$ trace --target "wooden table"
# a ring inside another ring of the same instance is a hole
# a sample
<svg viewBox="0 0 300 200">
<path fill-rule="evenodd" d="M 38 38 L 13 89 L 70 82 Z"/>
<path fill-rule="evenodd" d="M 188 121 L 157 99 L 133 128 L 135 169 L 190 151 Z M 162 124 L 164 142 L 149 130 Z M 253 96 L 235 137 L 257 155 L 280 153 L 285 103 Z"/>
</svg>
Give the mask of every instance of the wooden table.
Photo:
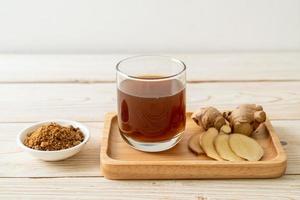
<svg viewBox="0 0 300 200">
<path fill-rule="evenodd" d="M 300 52 L 197 54 L 173 55 L 185 61 L 188 67 L 187 105 L 190 112 L 200 106 L 212 105 L 222 109 L 231 109 L 240 103 L 251 102 L 263 105 L 282 141 L 288 156 L 288 164 L 286 175 L 278 179 L 250 180 L 215 180 L 113 181 L 104 179 L 99 168 L 99 148 L 104 114 L 109 111 L 116 111 L 115 67 L 116 62 L 129 55 L 0 55 L 0 199 L 56 199 L 159 199 L 263 199 L 267 197 L 271 199 L 300 199 Z M 76 120 L 82 122 L 88 126 L 91 132 L 91 139 L 82 152 L 67 160 L 59 162 L 44 162 L 31 157 L 16 147 L 16 136 L 20 130 L 34 122 L 53 118 L 62 118 Z"/>
</svg>

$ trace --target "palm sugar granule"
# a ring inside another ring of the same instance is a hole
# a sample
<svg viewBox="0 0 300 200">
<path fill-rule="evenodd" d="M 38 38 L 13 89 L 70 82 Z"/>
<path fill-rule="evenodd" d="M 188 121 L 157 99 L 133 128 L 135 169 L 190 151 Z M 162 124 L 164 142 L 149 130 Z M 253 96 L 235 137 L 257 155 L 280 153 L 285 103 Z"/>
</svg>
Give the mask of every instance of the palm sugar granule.
<svg viewBox="0 0 300 200">
<path fill-rule="evenodd" d="M 51 124 L 44 125 L 28 135 L 24 141 L 24 144 L 29 147 L 33 149 L 39 150 L 50 151 L 60 150 L 70 148 L 79 144 L 84 140 L 84 136 L 82 132 L 81 132 L 79 128 L 74 128 L 73 126 L 67 127 L 62 126 L 56 123 L 49 123 Z"/>
</svg>

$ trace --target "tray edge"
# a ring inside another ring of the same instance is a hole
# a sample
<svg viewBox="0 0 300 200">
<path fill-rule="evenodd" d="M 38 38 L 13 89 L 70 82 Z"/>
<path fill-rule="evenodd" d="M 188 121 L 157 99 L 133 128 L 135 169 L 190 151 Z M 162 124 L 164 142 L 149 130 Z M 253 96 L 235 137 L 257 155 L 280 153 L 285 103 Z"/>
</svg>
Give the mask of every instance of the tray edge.
<svg viewBox="0 0 300 200">
<path fill-rule="evenodd" d="M 266 125 L 269 131 L 270 136 L 273 143 L 276 151 L 278 155 L 274 159 L 266 161 L 258 161 L 250 163 L 246 161 L 242 163 L 228 163 L 228 161 L 215 161 L 211 160 L 198 162 L 199 161 L 184 161 L 184 163 L 181 161 L 145 161 L 141 163 L 137 161 L 127 161 L 117 160 L 110 157 L 107 152 L 109 143 L 109 139 L 110 129 L 112 124 L 111 122 L 116 115 L 116 112 L 110 112 L 105 115 L 104 129 L 101 142 L 100 155 L 100 162 L 101 170 L 104 176 L 109 179 L 170 179 L 168 178 L 155 177 L 153 174 L 153 178 L 129 177 L 125 175 L 119 174 L 120 168 L 137 166 L 136 167 L 165 165 L 172 166 L 193 166 L 191 167 L 200 166 L 216 166 L 216 162 L 218 162 L 218 167 L 226 166 L 238 167 L 248 165 L 252 165 L 256 167 L 273 167 L 278 168 L 278 171 L 275 173 L 266 174 L 266 176 L 258 177 L 244 177 L 247 178 L 274 178 L 279 177 L 283 175 L 286 169 L 287 163 L 287 157 L 285 152 L 280 142 L 279 138 L 274 129 L 269 119 L 266 120 Z M 195 178 L 175 178 L 178 179 L 203 179 L 196 176 Z M 220 177 L 218 178 L 212 178 L 215 179 L 226 179 L 226 177 Z M 227 177 L 230 178 L 236 178 L 234 177 Z M 188 111 L 187 114 L 191 114 Z M 243 178 L 242 176 L 237 178 Z"/>
</svg>

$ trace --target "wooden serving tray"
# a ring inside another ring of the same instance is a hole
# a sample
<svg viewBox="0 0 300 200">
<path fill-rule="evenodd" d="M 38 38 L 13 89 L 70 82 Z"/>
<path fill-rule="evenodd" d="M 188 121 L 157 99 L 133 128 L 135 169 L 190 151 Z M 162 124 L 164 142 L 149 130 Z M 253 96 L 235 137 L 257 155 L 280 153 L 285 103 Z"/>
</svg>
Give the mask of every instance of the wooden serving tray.
<svg viewBox="0 0 300 200">
<path fill-rule="evenodd" d="M 269 120 L 266 121 L 266 125 L 270 134 L 258 140 L 264 149 L 265 153 L 261 161 L 256 161 L 252 162 L 246 161 L 237 161 L 233 162 L 227 161 L 216 161 L 211 159 L 204 155 L 197 156 L 190 152 L 187 145 L 187 141 L 192 134 L 196 132 L 200 132 L 201 128 L 196 125 L 191 118 L 191 113 L 187 113 L 187 117 L 186 130 L 183 139 L 173 148 L 163 152 L 155 153 L 148 153 L 139 151 L 132 148 L 124 141 L 120 135 L 117 123 L 117 117 L 115 113 L 108 113 L 106 116 L 100 155 L 101 170 L 106 178 L 111 179 L 216 179 L 249 178 L 273 178 L 282 176 L 285 172 L 287 159 L 278 137 L 273 128 Z"/>
</svg>

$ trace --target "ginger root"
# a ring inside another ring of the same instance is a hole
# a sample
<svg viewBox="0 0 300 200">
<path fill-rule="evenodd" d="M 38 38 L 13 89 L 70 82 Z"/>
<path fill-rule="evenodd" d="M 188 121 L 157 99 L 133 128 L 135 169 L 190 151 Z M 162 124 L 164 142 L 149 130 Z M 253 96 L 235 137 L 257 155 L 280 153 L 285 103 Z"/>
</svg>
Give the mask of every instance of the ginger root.
<svg viewBox="0 0 300 200">
<path fill-rule="evenodd" d="M 253 136 L 251 137 L 257 140 L 261 139 L 265 139 L 269 137 L 270 136 L 267 128 L 265 124 L 266 123 L 261 123 L 252 134 L 251 136 Z"/>
<path fill-rule="evenodd" d="M 253 104 L 242 104 L 237 108 L 230 112 L 223 113 L 223 116 L 229 121 L 232 128 L 233 128 L 233 132 L 243 134 L 247 136 L 250 136 L 255 129 L 262 123 L 266 120 L 266 114 L 261 106 Z"/>
<path fill-rule="evenodd" d="M 216 109 L 217 108 L 211 107 L 204 107 L 206 108 L 201 108 L 200 110 L 193 113 L 191 117 L 197 124 L 207 130 L 212 127 L 216 128 L 218 131 L 224 125 L 226 125 L 226 121 L 221 112 Z"/>
<path fill-rule="evenodd" d="M 241 161 L 245 160 L 252 161 L 258 161 L 263 157 L 264 151 L 262 147 L 255 139 L 259 140 L 262 138 L 269 137 L 268 130 L 265 123 L 266 118 L 266 114 L 263 110 L 262 106 L 254 104 L 243 104 L 232 111 L 228 111 L 222 113 L 213 107 L 207 107 L 203 108 L 198 111 L 193 113 L 191 117 L 196 123 L 205 130 L 202 134 L 196 134 L 191 137 L 188 142 L 189 148 L 191 151 L 197 155 L 204 153 L 209 157 L 215 160 Z"/>
</svg>

